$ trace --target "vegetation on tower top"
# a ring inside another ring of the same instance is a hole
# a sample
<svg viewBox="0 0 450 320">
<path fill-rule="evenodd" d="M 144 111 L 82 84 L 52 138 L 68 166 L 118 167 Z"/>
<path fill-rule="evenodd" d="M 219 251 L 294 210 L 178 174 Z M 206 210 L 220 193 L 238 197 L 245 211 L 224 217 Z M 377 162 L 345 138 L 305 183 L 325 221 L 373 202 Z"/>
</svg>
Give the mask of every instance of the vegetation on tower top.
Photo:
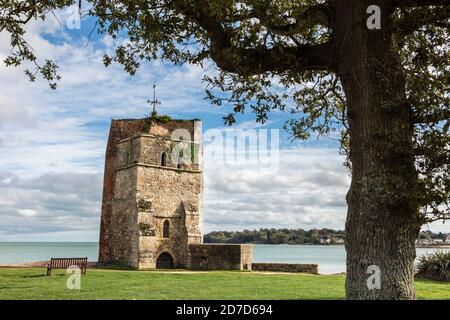
<svg viewBox="0 0 450 320">
<path fill-rule="evenodd" d="M 155 111 L 153 111 L 150 115 L 145 118 L 150 122 L 168 123 L 168 122 L 172 121 L 172 118 L 168 115 L 157 115 L 159 114 Z"/>
</svg>

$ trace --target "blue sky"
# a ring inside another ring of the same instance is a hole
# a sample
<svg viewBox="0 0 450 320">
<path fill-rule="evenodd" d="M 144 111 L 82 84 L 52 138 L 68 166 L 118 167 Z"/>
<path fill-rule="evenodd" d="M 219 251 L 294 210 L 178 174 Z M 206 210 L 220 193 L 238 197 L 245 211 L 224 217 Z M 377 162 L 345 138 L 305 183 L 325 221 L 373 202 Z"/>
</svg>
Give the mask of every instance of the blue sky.
<svg viewBox="0 0 450 320">
<path fill-rule="evenodd" d="M 205 98 L 202 76 L 216 72 L 213 63 L 202 69 L 191 65 L 175 66 L 162 62 L 145 63 L 134 77 L 129 77 L 118 64 L 105 68 L 102 63 L 103 54 L 112 50 L 115 44 L 112 39 L 94 34 L 89 42 L 87 37 L 92 28 L 92 21 L 82 21 L 80 30 L 70 30 L 65 27 L 66 12 L 59 12 L 59 19 L 63 26 L 50 16 L 44 24 L 30 24 L 27 38 L 40 57 L 54 59 L 59 65 L 62 78 L 56 91 L 51 91 L 42 79 L 32 84 L 26 79 L 21 69 L 8 68 L 0 64 L 0 241 L 97 241 L 100 216 L 104 155 L 110 120 L 114 118 L 140 118 L 151 112 L 146 100 L 152 97 L 152 84 L 157 83 L 157 98 L 163 102 L 158 108 L 160 114 L 167 114 L 175 118 L 202 118 L 204 129 L 224 129 L 222 119 L 229 111 L 229 107 L 213 108 Z M 260 174 L 255 166 L 242 164 L 223 166 L 205 160 L 204 230 L 239 230 L 263 227 L 286 228 L 343 228 L 346 210 L 345 195 L 350 181 L 349 174 L 343 166 L 344 158 L 339 155 L 336 142 L 328 138 L 314 139 L 304 142 L 290 142 L 282 127 L 290 115 L 282 112 L 273 112 L 267 125 L 256 124 L 251 112 L 240 116 L 236 127 L 243 129 L 280 129 L 280 165 L 277 174 Z M 0 61 L 9 53 L 7 37 L 0 33 Z M 434 224 L 432 230 L 450 231 L 446 225 Z"/>
</svg>

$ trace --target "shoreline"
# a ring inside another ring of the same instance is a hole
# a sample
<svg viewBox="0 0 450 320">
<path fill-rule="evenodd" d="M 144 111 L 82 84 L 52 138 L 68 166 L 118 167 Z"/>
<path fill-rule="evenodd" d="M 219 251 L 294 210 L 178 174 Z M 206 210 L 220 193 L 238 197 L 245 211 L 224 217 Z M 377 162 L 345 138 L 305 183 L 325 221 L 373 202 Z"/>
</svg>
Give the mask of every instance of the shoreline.
<svg viewBox="0 0 450 320">
<path fill-rule="evenodd" d="M 423 244 L 425 245 L 416 245 L 416 248 L 422 248 L 439 249 L 450 249 L 450 244 L 436 245 L 429 245 Z"/>
</svg>

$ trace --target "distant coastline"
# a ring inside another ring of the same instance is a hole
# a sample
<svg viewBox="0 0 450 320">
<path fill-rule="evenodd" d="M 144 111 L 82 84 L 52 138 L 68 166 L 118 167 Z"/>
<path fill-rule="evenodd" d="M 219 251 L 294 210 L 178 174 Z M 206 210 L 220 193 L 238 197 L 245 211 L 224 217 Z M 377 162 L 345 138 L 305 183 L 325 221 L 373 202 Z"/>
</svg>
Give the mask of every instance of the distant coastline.
<svg viewBox="0 0 450 320">
<path fill-rule="evenodd" d="M 416 244 L 416 248 L 426 248 L 443 249 L 450 249 L 450 243 L 446 244 Z"/>
<path fill-rule="evenodd" d="M 264 228 L 257 230 L 229 231 L 214 231 L 204 235 L 204 243 L 242 243 L 265 244 L 276 245 L 280 244 L 295 245 L 344 245 L 346 234 L 344 230 L 322 229 L 313 229 L 309 230 L 299 229 L 273 229 Z M 416 247 L 421 248 L 439 248 L 446 249 L 450 248 L 450 233 L 434 233 L 430 231 L 421 231 L 416 242 Z"/>
</svg>

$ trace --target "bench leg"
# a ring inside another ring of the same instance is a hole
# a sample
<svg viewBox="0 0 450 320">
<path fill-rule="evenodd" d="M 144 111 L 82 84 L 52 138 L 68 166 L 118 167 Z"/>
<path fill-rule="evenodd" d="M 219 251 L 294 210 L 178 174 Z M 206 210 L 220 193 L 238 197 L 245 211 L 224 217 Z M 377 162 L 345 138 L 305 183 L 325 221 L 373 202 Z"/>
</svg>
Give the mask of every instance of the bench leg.
<svg viewBox="0 0 450 320">
<path fill-rule="evenodd" d="M 49 267 L 47 267 L 47 276 L 51 276 L 51 268 Z"/>
</svg>

